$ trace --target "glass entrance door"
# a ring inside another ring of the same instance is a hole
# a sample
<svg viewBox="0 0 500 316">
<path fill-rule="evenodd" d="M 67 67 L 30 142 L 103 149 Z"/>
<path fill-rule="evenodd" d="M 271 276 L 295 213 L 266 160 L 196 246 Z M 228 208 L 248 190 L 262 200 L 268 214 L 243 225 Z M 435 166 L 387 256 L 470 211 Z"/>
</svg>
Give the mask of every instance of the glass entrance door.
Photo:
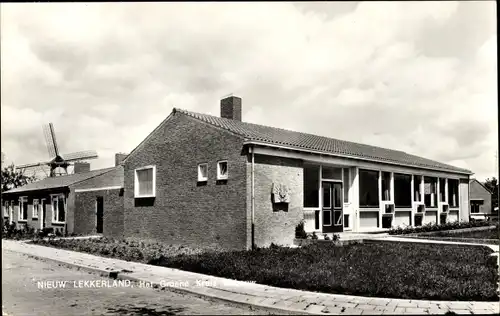
<svg viewBox="0 0 500 316">
<path fill-rule="evenodd" d="M 323 181 L 322 185 L 323 201 L 322 213 L 323 219 L 323 233 L 336 232 L 343 232 L 343 212 L 342 189 L 342 182 L 335 182 Z"/>
</svg>

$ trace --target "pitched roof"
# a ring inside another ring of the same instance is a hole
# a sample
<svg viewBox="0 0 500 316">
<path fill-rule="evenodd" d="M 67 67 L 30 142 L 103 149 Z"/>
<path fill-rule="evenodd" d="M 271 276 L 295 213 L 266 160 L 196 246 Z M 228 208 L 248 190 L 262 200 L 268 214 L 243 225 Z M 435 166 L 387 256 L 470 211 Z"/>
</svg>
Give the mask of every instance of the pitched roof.
<svg viewBox="0 0 500 316">
<path fill-rule="evenodd" d="M 71 185 L 91 178 L 108 172 L 115 169 L 117 167 L 110 167 L 112 168 L 107 168 L 95 170 L 87 172 L 55 177 L 49 177 L 42 180 L 30 183 L 21 187 L 15 188 L 1 193 L 4 194 L 17 193 L 31 191 L 50 189 L 67 187 Z"/>
<path fill-rule="evenodd" d="M 488 187 L 487 188 L 485 184 L 474 178 L 473 178 L 469 180 L 469 184 L 472 184 L 470 183 L 476 182 L 482 186 L 485 190 L 491 194 L 493 194 L 493 193 Z"/>
<path fill-rule="evenodd" d="M 210 115 L 192 112 L 185 110 L 174 108 L 174 113 L 178 112 L 244 137 L 246 141 L 251 141 L 274 145 L 286 146 L 297 150 L 312 151 L 321 153 L 345 156 L 350 156 L 355 159 L 368 159 L 383 163 L 391 163 L 420 168 L 427 168 L 436 170 L 472 174 L 470 170 L 460 168 L 400 151 L 352 142 L 283 129 L 222 118 Z"/>
</svg>

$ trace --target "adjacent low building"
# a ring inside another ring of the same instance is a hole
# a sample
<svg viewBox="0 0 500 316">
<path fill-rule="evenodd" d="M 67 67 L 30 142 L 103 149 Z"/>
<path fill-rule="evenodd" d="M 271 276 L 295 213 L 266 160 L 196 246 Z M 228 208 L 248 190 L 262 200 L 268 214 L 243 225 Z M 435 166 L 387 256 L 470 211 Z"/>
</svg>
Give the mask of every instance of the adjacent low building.
<svg viewBox="0 0 500 316">
<path fill-rule="evenodd" d="M 4 222 L 15 222 L 18 227 L 27 226 L 37 229 L 53 228 L 54 232 L 71 235 L 72 234 L 85 235 L 102 233 L 111 236 L 121 237 L 123 232 L 123 166 L 114 166 L 116 167 L 90 171 L 86 170 L 76 170 L 77 173 L 64 176 L 50 177 L 2 193 L 2 203 Z"/>
</svg>

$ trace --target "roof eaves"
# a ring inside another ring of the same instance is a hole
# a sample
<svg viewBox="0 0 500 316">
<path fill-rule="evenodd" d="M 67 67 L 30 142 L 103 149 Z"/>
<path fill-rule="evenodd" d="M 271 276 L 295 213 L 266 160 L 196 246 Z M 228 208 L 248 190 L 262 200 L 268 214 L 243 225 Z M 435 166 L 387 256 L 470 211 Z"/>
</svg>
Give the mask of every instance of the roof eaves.
<svg viewBox="0 0 500 316">
<path fill-rule="evenodd" d="M 177 112 L 187 116 L 188 117 L 196 120 L 206 124 L 210 126 L 224 131 L 241 138 L 243 138 L 246 136 L 242 133 L 238 133 L 234 131 L 219 124 L 217 124 L 206 119 L 197 113 L 196 113 L 181 109 L 176 109 Z"/>
<path fill-rule="evenodd" d="M 323 151 L 314 150 L 304 147 L 292 146 L 294 147 L 288 147 L 279 145 L 263 140 L 250 139 L 245 139 L 244 145 L 252 144 L 257 145 L 262 145 L 272 147 L 282 148 L 287 149 L 306 152 L 316 154 L 331 156 L 367 161 L 380 163 L 382 159 L 385 163 L 390 164 L 409 167 L 418 168 L 437 171 L 446 172 L 456 173 L 470 175 L 474 174 L 470 170 L 462 169 L 457 168 L 456 170 L 426 166 L 421 166 L 409 164 L 394 162 L 387 159 L 371 158 L 366 155 L 360 156 L 355 156 L 347 154 L 340 154 Z"/>
<path fill-rule="evenodd" d="M 96 174 L 90 177 L 83 179 L 79 180 L 67 185 L 69 187 L 85 181 L 95 178 L 99 176 L 101 176 L 110 172 L 117 170 L 120 166 L 116 166 L 111 168 L 110 168 L 107 170 L 103 170 L 103 172 L 99 173 Z"/>
<path fill-rule="evenodd" d="M 158 130 L 169 120 L 174 116 L 176 112 L 176 108 L 174 108 L 170 114 L 144 139 L 124 158 L 126 159 L 123 159 L 122 163 L 125 163 L 130 156 L 138 150 L 145 142 L 151 138 L 154 133 Z"/>
</svg>

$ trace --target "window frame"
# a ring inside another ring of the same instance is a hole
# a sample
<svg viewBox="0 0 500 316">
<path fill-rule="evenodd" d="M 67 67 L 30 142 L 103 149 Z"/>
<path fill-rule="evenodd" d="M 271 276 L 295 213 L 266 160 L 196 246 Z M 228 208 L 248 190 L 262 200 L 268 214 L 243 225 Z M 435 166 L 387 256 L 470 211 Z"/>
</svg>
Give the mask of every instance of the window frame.
<svg viewBox="0 0 500 316">
<path fill-rule="evenodd" d="M 228 179 L 229 169 L 228 160 L 221 160 L 217 162 L 217 180 L 226 180 Z M 222 163 L 226 163 L 226 175 L 221 175 L 220 172 L 221 171 L 220 164 Z M 208 168 L 207 170 L 207 180 L 208 178 Z"/>
<path fill-rule="evenodd" d="M 156 197 L 156 165 L 149 165 L 147 166 L 140 167 L 134 169 L 134 198 L 149 198 Z M 139 192 L 139 186 L 138 171 L 148 170 L 151 169 L 153 174 L 152 175 L 152 193 L 150 194 L 145 194 L 141 195 Z"/>
<path fill-rule="evenodd" d="M 53 224 L 64 224 L 66 223 L 67 213 L 67 201 L 66 196 L 62 193 L 60 194 L 53 194 L 52 193 L 51 198 L 52 218 L 51 219 Z M 62 198 L 64 202 L 64 212 L 65 210 L 64 217 L 64 221 L 60 221 L 58 220 L 59 216 L 59 199 Z M 55 211 L 54 206 L 54 200 L 58 200 L 56 204 L 57 208 Z"/>
<path fill-rule="evenodd" d="M 38 219 L 39 215 L 39 205 L 40 207 L 39 199 L 34 199 L 33 198 L 32 219 Z M 36 214 L 35 212 L 36 209 Z"/>
<path fill-rule="evenodd" d="M 470 199 L 471 210 L 470 214 L 472 215 L 473 213 L 474 215 L 485 214 L 479 210 L 481 210 L 481 205 L 484 205 L 484 200 L 478 200 L 472 199 L 471 201 Z M 477 212 L 472 211 L 476 208 L 477 208 Z"/>
<path fill-rule="evenodd" d="M 202 163 L 199 163 L 197 166 L 197 181 L 200 182 L 207 182 L 208 180 L 208 171 L 209 171 L 208 167 L 208 163 L 206 162 Z M 204 177 L 202 177 L 201 167 L 204 166 L 206 167 L 206 176 Z"/>
<path fill-rule="evenodd" d="M 21 196 L 19 199 L 19 203 L 18 218 L 18 222 L 27 222 L 28 216 L 28 208 L 26 211 L 26 218 L 22 218 L 21 216 L 22 212 L 24 215 L 24 207 L 25 203 L 27 208 L 28 206 L 28 197 L 26 196 Z"/>
</svg>

